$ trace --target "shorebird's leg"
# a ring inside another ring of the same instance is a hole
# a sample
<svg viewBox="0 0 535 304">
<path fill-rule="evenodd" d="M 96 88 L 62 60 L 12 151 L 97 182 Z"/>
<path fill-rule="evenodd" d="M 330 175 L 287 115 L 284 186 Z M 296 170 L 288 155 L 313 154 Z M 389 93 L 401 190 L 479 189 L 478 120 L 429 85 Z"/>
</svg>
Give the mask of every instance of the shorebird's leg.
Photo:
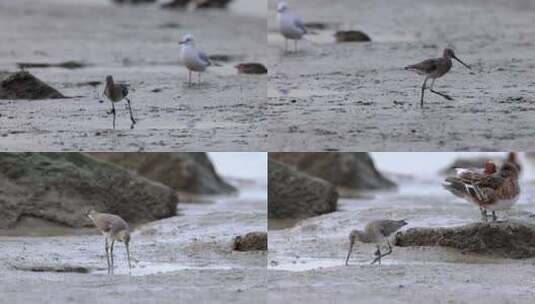
<svg viewBox="0 0 535 304">
<path fill-rule="evenodd" d="M 198 85 L 202 84 L 201 83 L 201 72 L 199 72 L 198 75 Z"/>
<path fill-rule="evenodd" d="M 492 219 L 494 223 L 495 221 L 496 223 L 497 219 L 496 211 L 492 211 Z"/>
<path fill-rule="evenodd" d="M 127 102 L 128 107 L 130 115 L 131 123 L 132 121 L 131 129 L 133 129 L 135 124 L 136 124 L 136 120 L 134 119 L 133 112 L 131 105 L 131 101 L 127 98 L 125 98 Z"/>
<path fill-rule="evenodd" d="M 371 264 L 373 265 L 374 264 L 377 262 L 378 262 L 380 266 L 381 262 L 381 258 L 382 256 L 381 254 L 380 245 L 378 244 L 377 243 L 376 248 L 377 248 L 374 254 L 375 258 L 372 262 Z"/>
<path fill-rule="evenodd" d="M 116 113 L 115 106 L 114 107 L 114 103 L 115 102 L 111 101 L 112 107 L 111 111 L 106 113 L 109 115 L 109 114 L 113 114 L 113 129 L 115 130 Z"/>
<path fill-rule="evenodd" d="M 111 267 L 111 271 L 112 275 L 114 271 L 114 257 L 113 253 L 114 245 L 115 240 L 113 239 L 112 239 L 110 247 L 110 251 Z"/>
<path fill-rule="evenodd" d="M 298 41 L 296 40 L 294 40 L 294 51 L 296 54 L 298 50 L 297 43 L 298 45 Z"/>
<path fill-rule="evenodd" d="M 105 238 L 105 250 L 106 254 L 107 266 L 108 274 L 110 274 L 110 266 L 109 251 L 108 240 L 109 239 Z"/>
<path fill-rule="evenodd" d="M 287 54 L 288 50 L 288 40 L 289 39 L 285 38 L 285 51 Z"/>
<path fill-rule="evenodd" d="M 432 81 L 431 87 L 430 85 L 430 90 L 431 92 L 441 96 L 446 99 L 449 100 L 453 100 L 453 98 L 452 98 L 448 95 L 444 93 L 439 92 L 434 90 L 433 87 L 435 80 L 434 78 Z"/>
<path fill-rule="evenodd" d="M 192 84 L 191 80 L 192 74 L 191 70 L 187 71 L 189 72 L 188 79 L 188 85 L 191 86 Z"/>
<path fill-rule="evenodd" d="M 481 217 L 484 222 L 487 222 L 488 220 L 487 210 L 483 208 L 480 207 Z"/>
<path fill-rule="evenodd" d="M 389 241 L 387 240 L 386 242 L 388 251 L 387 252 L 383 254 L 383 257 L 392 253 L 392 247 Z"/>
<path fill-rule="evenodd" d="M 426 83 L 429 78 L 429 76 L 426 76 L 426 77 L 423 83 L 421 90 L 421 98 L 420 103 L 421 107 L 423 107 L 424 97 L 424 92 L 426 88 Z"/>
<path fill-rule="evenodd" d="M 131 262 L 129 248 L 129 242 L 125 242 L 127 257 L 128 264 L 129 270 L 130 272 L 131 266 Z"/>
</svg>

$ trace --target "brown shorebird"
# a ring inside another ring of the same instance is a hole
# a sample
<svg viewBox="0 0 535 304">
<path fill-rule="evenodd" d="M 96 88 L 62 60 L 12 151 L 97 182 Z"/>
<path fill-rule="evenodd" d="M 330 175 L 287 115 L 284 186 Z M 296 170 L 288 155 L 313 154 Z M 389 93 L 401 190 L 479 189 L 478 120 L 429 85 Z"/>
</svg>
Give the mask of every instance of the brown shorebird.
<svg viewBox="0 0 535 304">
<path fill-rule="evenodd" d="M 125 220 L 116 215 L 103 213 L 99 213 L 93 210 L 91 210 L 87 215 L 94 223 L 98 231 L 102 233 L 105 237 L 105 247 L 108 269 L 108 274 L 113 274 L 114 262 L 113 250 L 115 241 L 125 242 L 129 270 L 131 269 L 131 265 L 129 249 L 130 235 L 129 227 Z"/>
<path fill-rule="evenodd" d="M 475 204 L 486 211 L 481 213 L 484 221 L 487 221 L 486 210 L 492 211 L 492 217 L 493 221 L 497 221 L 496 211 L 508 209 L 518 200 L 520 193 L 519 178 L 519 174 L 517 165 L 511 162 L 506 161 L 497 172 L 489 175 L 469 170 L 470 169 L 459 170 L 456 176 L 447 177 L 443 185 L 446 189 L 455 195 Z"/>
<path fill-rule="evenodd" d="M 453 100 L 449 95 L 434 90 L 433 88 L 435 80 L 443 76 L 451 70 L 452 64 L 452 58 L 456 60 L 462 64 L 469 69 L 472 69 L 468 65 L 463 62 L 458 58 L 456 56 L 453 50 L 449 48 L 445 48 L 443 52 L 443 57 L 439 58 L 428 59 L 416 64 L 407 66 L 404 68 L 407 70 L 411 70 L 426 76 L 421 90 L 421 97 L 420 104 L 423 108 L 424 93 L 428 79 L 432 79 L 431 87 L 430 85 L 429 89 L 430 91 L 447 99 L 448 100 Z"/>
<path fill-rule="evenodd" d="M 297 43 L 307 32 L 303 22 L 298 16 L 296 16 L 290 12 L 286 3 L 284 2 L 279 2 L 277 9 L 277 15 L 279 28 L 280 32 L 285 39 L 285 52 L 288 52 L 288 40 L 294 40 L 294 51 L 297 52 Z"/>
<path fill-rule="evenodd" d="M 375 253 L 375 258 L 371 264 L 378 262 L 381 264 L 381 258 L 392 253 L 392 248 L 388 239 L 389 236 L 407 224 L 406 220 L 376 220 L 369 223 L 365 226 L 364 231 L 356 230 L 352 230 L 349 236 L 350 245 L 345 264 L 347 265 L 355 242 L 357 240 L 363 243 L 375 243 L 377 249 Z M 381 244 L 386 241 L 388 251 L 385 253 L 381 253 Z"/>
<path fill-rule="evenodd" d="M 107 114 L 113 114 L 113 128 L 115 131 L 116 112 L 114 103 L 118 102 L 124 99 L 127 101 L 127 105 L 129 110 L 131 122 L 131 129 L 133 129 L 135 124 L 136 124 L 136 120 L 134 119 L 130 101 L 127 97 L 128 93 L 128 87 L 123 84 L 118 84 L 114 83 L 113 77 L 109 74 L 106 78 L 106 86 L 103 93 L 111 102 L 112 106 L 112 110 Z"/>
<path fill-rule="evenodd" d="M 209 66 L 213 65 L 208 56 L 203 52 L 196 48 L 195 41 L 191 34 L 186 34 L 179 43 L 181 46 L 181 59 L 184 64 L 188 70 L 189 74 L 188 81 L 188 85 L 191 86 L 192 84 L 191 78 L 192 76 L 192 72 L 198 72 L 198 83 L 201 84 L 201 73 L 205 71 Z"/>
<path fill-rule="evenodd" d="M 462 180 L 472 180 L 480 178 L 482 176 L 488 176 L 493 174 L 497 172 L 496 164 L 490 161 L 486 161 L 483 169 L 476 168 L 472 169 L 459 168 L 455 168 L 456 176 Z M 486 209 L 480 206 L 480 204 L 472 199 L 471 196 L 467 195 L 466 191 L 460 191 L 454 188 L 450 188 L 450 192 L 456 196 L 467 200 L 473 203 L 479 207 L 483 221 L 487 221 L 488 218 Z"/>
</svg>

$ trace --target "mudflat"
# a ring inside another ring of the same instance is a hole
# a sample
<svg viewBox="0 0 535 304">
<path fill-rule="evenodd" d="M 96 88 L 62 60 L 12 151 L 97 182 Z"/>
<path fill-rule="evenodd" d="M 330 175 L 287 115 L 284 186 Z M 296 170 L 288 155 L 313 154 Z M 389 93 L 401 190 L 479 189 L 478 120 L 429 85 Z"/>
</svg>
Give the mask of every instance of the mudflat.
<svg viewBox="0 0 535 304">
<path fill-rule="evenodd" d="M 533 148 L 531 124 L 535 110 L 535 56 L 533 50 L 535 34 L 535 3 L 526 0 L 506 1 L 497 0 L 443 1 L 436 0 L 368 1 L 339 0 L 327 3 L 321 0 L 299 1 L 289 0 L 288 6 L 306 22 L 323 23 L 328 27 L 321 30 L 315 29 L 299 43 L 299 52 L 287 54 L 283 53 L 284 41 L 277 31 L 275 3 L 270 2 L 268 18 L 269 70 L 268 101 L 266 116 L 269 122 L 269 137 L 264 148 L 270 151 L 316 151 L 320 150 L 347 151 L 473 151 L 528 150 Z M 454 48 L 458 58 L 472 66 L 470 71 L 455 61 L 451 71 L 435 83 L 434 89 L 449 94 L 454 100 L 450 101 L 427 91 L 423 110 L 419 105 L 421 88 L 424 78 L 413 72 L 404 70 L 405 66 L 430 58 L 440 57 L 445 47 Z M 370 35 L 372 42 L 356 43 L 335 43 L 334 33 L 338 30 L 360 30 Z"/>
<path fill-rule="evenodd" d="M 72 69 L 57 67 L 25 69 L 70 98 L 49 100 L 0 100 L 0 150 L 5 151 L 146 151 L 222 151 L 257 151 L 261 140 L 265 139 L 262 110 L 265 103 L 267 79 L 266 75 L 239 75 L 233 65 L 243 62 L 262 62 L 265 53 L 266 21 L 262 15 L 237 10 L 214 10 L 189 12 L 161 9 L 158 4 L 137 6 L 113 6 L 110 1 L 47 1 L 24 0 L 20 1 L 1 1 L 0 6 L 0 32 L 3 42 L 0 46 L 0 71 L 18 71 L 17 63 L 37 63 L 56 64 L 68 61 L 84 63 L 84 67 Z M 180 46 L 177 41 L 186 33 L 193 33 L 199 47 L 209 55 L 223 55 L 214 60 L 220 66 L 213 66 L 203 75 L 201 85 L 187 86 L 187 69 L 179 63 Z M 116 82 L 130 84 L 129 95 L 137 123 L 134 130 L 130 130 L 129 116 L 125 101 L 117 106 L 117 131 L 112 131 L 111 104 L 102 97 L 106 75 L 113 75 Z M 87 82 L 102 82 L 95 87 Z"/>
</svg>

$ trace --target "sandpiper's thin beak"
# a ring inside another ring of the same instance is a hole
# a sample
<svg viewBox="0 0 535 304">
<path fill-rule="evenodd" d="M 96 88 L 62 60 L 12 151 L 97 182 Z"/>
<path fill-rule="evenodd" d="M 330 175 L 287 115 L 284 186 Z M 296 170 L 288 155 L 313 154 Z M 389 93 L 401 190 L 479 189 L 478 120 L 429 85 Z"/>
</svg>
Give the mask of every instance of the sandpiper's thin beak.
<svg viewBox="0 0 535 304">
<path fill-rule="evenodd" d="M 466 64 L 458 58 L 455 56 L 452 57 L 459 62 L 467 68 L 470 69 L 472 68 L 470 66 Z"/>
</svg>

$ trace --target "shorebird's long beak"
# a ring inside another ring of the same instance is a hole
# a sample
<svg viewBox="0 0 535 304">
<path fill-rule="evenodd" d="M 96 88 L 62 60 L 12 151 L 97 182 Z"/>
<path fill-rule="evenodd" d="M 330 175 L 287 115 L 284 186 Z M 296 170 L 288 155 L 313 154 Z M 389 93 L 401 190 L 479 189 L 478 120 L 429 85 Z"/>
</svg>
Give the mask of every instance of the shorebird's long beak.
<svg viewBox="0 0 535 304">
<path fill-rule="evenodd" d="M 349 259 L 352 252 L 352 250 L 354 246 L 355 241 L 353 238 L 350 242 L 350 245 L 348 253 L 346 259 L 345 264 L 347 267 Z"/>
<path fill-rule="evenodd" d="M 470 66 L 466 64 L 458 58 L 455 56 L 452 57 L 467 68 L 470 69 L 472 68 Z"/>
<path fill-rule="evenodd" d="M 185 44 L 185 42 L 181 41 L 179 41 L 178 44 L 181 45 Z"/>
</svg>

